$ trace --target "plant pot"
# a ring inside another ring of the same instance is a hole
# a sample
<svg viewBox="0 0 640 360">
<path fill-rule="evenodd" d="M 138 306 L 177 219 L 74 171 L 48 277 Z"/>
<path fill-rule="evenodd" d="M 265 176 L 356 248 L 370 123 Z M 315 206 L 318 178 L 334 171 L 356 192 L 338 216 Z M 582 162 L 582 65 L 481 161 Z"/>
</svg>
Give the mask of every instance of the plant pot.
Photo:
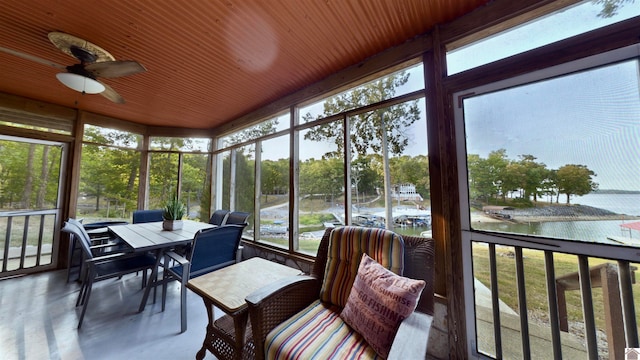
<svg viewBox="0 0 640 360">
<path fill-rule="evenodd" d="M 183 221 L 181 220 L 163 220 L 163 229 L 169 231 L 178 230 L 183 228 Z"/>
</svg>

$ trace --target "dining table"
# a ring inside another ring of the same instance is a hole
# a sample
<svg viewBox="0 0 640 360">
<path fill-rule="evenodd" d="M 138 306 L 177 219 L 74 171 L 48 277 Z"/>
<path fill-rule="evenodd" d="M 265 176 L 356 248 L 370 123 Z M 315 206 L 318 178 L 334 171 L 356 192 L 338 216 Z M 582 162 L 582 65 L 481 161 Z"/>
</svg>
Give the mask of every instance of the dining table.
<svg viewBox="0 0 640 360">
<path fill-rule="evenodd" d="M 139 307 L 139 312 L 143 311 L 147 302 L 150 290 L 156 286 L 158 282 L 157 278 L 160 262 L 165 251 L 170 251 L 179 246 L 190 244 L 194 239 L 196 234 L 201 230 L 216 227 L 212 224 L 190 220 L 182 220 L 182 226 L 180 229 L 164 230 L 162 221 L 122 225 L 109 226 L 108 230 L 130 246 L 133 252 L 153 252 L 156 258 L 156 263 L 152 270 L 151 275 L 145 289 L 144 294 Z"/>
</svg>

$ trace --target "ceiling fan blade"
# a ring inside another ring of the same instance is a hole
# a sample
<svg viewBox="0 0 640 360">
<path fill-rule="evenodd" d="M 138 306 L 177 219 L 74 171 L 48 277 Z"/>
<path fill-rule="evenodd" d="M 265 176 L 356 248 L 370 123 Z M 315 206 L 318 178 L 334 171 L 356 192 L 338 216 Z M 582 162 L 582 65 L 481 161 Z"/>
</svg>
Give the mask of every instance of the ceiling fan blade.
<svg viewBox="0 0 640 360">
<path fill-rule="evenodd" d="M 122 61 L 114 61 L 98 62 L 86 65 L 85 70 L 89 71 L 96 77 L 113 78 L 131 75 L 147 71 L 146 70 L 143 65 L 135 61 L 126 60 Z"/>
<path fill-rule="evenodd" d="M 32 55 L 26 54 L 21 52 L 6 48 L 0 46 L 0 52 L 3 52 L 9 54 L 28 60 L 36 62 L 41 64 L 50 66 L 62 70 L 66 70 L 66 67 L 62 65 L 43 59 Z"/>
<path fill-rule="evenodd" d="M 112 88 L 108 85 L 103 82 L 99 81 L 98 82 L 105 86 L 105 90 L 99 94 L 110 100 L 115 103 L 122 104 L 126 103 L 125 102 L 124 98 L 120 95 Z"/>
</svg>

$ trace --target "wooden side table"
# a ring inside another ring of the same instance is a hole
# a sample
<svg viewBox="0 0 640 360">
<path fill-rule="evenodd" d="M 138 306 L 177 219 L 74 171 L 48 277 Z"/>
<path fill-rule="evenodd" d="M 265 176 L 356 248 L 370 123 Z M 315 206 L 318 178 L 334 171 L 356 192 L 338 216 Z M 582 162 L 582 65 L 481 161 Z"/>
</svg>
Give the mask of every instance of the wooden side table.
<svg viewBox="0 0 640 360">
<path fill-rule="evenodd" d="M 188 282 L 187 287 L 203 298 L 207 310 L 209 321 L 205 338 L 203 345 L 196 355 L 196 359 L 202 360 L 208 350 L 220 359 L 234 359 L 253 358 L 253 345 L 251 333 L 247 331 L 248 313 L 245 299 L 249 294 L 265 285 L 282 278 L 302 274 L 300 270 L 289 267 L 257 257 L 250 259 L 193 279 Z M 214 307 L 218 307 L 226 314 L 216 321 L 214 317 Z"/>
</svg>

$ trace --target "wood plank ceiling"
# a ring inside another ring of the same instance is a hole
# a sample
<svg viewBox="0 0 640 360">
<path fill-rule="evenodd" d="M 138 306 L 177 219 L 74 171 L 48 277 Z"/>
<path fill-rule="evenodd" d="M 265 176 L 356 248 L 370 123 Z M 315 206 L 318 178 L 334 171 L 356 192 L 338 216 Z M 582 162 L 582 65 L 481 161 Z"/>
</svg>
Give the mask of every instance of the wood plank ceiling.
<svg viewBox="0 0 640 360">
<path fill-rule="evenodd" d="M 135 60 L 146 66 L 147 72 L 115 79 L 100 79 L 124 97 L 126 104 L 115 104 L 100 95 L 84 95 L 67 88 L 57 81 L 55 75 L 59 69 L 0 50 L 0 92 L 12 94 L 114 117 L 146 125 L 203 129 L 214 128 L 385 50 L 426 32 L 436 24 L 447 22 L 485 4 L 489 0 L 385 0 L 367 1 L 345 0 L 288 0 L 154 1 L 5 0 L 0 7 L 0 47 L 66 66 L 79 62 L 55 48 L 46 35 L 53 30 L 79 37 L 100 46 L 119 60 Z"/>
</svg>

